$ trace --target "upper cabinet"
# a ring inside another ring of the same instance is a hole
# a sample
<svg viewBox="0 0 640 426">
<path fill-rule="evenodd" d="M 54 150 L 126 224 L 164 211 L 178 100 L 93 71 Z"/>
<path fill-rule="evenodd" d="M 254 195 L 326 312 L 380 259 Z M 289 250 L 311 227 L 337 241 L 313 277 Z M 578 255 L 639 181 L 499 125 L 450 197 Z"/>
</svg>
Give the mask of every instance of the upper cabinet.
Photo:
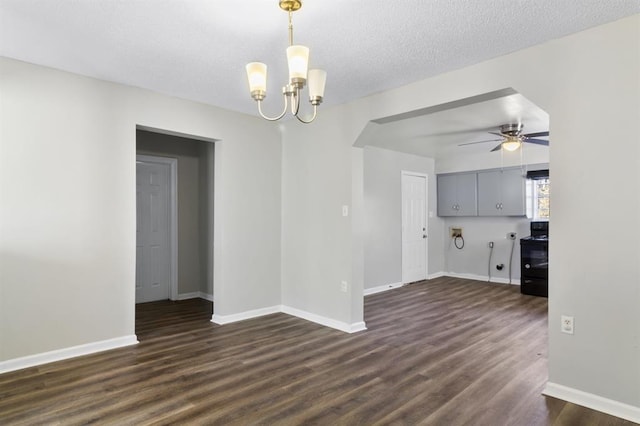
<svg viewBox="0 0 640 426">
<path fill-rule="evenodd" d="M 438 206 L 438 216 L 478 216 L 477 187 L 477 173 L 455 173 L 457 174 L 438 175 L 437 180 Z"/>
<path fill-rule="evenodd" d="M 437 182 L 438 216 L 526 216 L 525 187 L 525 177 L 520 167 L 507 169 L 445 174 L 437 175 Z"/>
<path fill-rule="evenodd" d="M 525 195 L 525 176 L 520 168 L 510 169 L 488 171 L 481 171 L 477 173 L 478 187 L 478 214 L 481 216 L 525 216 L 526 212 Z"/>
</svg>

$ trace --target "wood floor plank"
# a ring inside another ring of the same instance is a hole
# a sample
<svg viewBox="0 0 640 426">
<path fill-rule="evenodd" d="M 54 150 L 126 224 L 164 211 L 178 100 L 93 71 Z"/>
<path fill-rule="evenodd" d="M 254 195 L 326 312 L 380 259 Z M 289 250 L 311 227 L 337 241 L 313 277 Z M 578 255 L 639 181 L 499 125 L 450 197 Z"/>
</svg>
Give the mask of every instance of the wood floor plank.
<svg viewBox="0 0 640 426">
<path fill-rule="evenodd" d="M 211 323 L 212 303 L 199 299 L 147 303 L 136 306 L 136 331 L 140 344 L 0 375 L 0 425 L 70 425 L 93 424 L 118 425 L 376 425 L 396 424 L 449 425 L 592 425 L 615 426 L 632 423 L 540 394 L 547 379 L 547 299 L 519 294 L 518 287 L 452 278 L 440 278 L 365 297 L 366 332 L 347 334 L 280 313 L 222 326 Z"/>
</svg>

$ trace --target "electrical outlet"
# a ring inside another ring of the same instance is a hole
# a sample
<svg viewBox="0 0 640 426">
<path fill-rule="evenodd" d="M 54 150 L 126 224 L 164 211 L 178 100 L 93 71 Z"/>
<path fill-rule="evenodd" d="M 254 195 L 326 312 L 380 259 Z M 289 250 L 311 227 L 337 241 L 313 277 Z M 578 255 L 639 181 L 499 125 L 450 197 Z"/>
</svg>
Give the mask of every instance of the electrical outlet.
<svg viewBox="0 0 640 426">
<path fill-rule="evenodd" d="M 347 281 L 341 281 L 340 291 L 341 289 L 341 291 L 346 293 L 348 290 L 348 285 Z"/>
<path fill-rule="evenodd" d="M 574 318 L 575 317 L 571 316 L 562 315 L 561 318 L 561 330 L 563 333 L 570 334 L 574 334 Z"/>
<path fill-rule="evenodd" d="M 515 232 L 510 232 L 508 233 L 507 234 L 507 239 L 514 240 L 516 239 L 517 233 Z"/>
</svg>

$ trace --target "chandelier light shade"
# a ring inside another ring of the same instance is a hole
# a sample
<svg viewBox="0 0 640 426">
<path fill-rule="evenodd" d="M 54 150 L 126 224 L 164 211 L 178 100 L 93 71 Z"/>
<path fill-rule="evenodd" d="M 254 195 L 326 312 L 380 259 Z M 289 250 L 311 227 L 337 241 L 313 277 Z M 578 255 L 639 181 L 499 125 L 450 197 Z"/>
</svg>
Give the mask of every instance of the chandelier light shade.
<svg viewBox="0 0 640 426">
<path fill-rule="evenodd" d="M 253 97 L 254 92 L 261 92 L 263 97 L 266 96 L 266 87 L 267 69 L 267 65 L 259 62 L 253 62 L 246 65 L 246 69 L 250 88 L 250 91 Z"/>
<path fill-rule="evenodd" d="M 308 70 L 309 58 L 309 47 L 293 44 L 293 36 L 292 13 L 302 7 L 302 2 L 298 0 L 280 0 L 279 7 L 289 13 L 289 45 L 286 50 L 289 74 L 289 81 L 282 89 L 284 100 L 284 108 L 281 114 L 275 117 L 268 117 L 262 111 L 262 103 L 267 93 L 267 65 L 260 62 L 252 62 L 246 65 L 247 78 L 251 97 L 258 103 L 259 114 L 265 119 L 272 121 L 280 120 L 286 113 L 289 103 L 291 107 L 291 113 L 300 121 L 304 123 L 311 123 L 317 117 L 317 107 L 323 99 L 326 81 L 326 71 L 318 69 Z M 313 115 L 308 121 L 299 116 L 301 91 L 308 82 L 309 100 L 313 108 Z"/>
<path fill-rule="evenodd" d="M 322 98 L 324 93 L 326 80 L 326 71 L 319 69 L 311 69 L 308 73 L 308 78 L 309 94 L 310 102 L 314 105 L 314 101 L 318 104 L 322 102 Z"/>
<path fill-rule="evenodd" d="M 286 49 L 288 64 L 290 81 L 298 81 L 307 79 L 309 51 L 307 47 L 299 45 L 293 45 L 295 46 L 290 46 Z"/>
</svg>

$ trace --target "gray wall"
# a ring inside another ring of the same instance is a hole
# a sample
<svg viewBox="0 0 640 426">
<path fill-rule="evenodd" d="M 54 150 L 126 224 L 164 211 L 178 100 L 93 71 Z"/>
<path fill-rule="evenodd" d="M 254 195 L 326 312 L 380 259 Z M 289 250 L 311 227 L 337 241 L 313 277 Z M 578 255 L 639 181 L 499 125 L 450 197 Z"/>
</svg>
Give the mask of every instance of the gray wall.
<svg viewBox="0 0 640 426">
<path fill-rule="evenodd" d="M 312 127 L 303 128 L 292 122 L 283 123 L 282 250 L 282 298 L 290 305 L 343 321 L 357 321 L 348 297 L 362 299 L 363 282 L 358 283 L 359 273 L 351 271 L 359 264 L 352 254 L 359 230 L 340 216 L 341 205 L 357 201 L 361 194 L 349 194 L 362 171 L 351 156 L 363 151 L 352 146 L 369 121 L 511 87 L 548 112 L 553 140 L 549 150 L 553 184 L 551 199 L 553 227 L 550 243 L 549 352 L 549 385 L 561 385 L 579 399 L 584 391 L 599 398 L 640 407 L 640 267 L 640 246 L 632 243 L 640 239 L 640 149 L 635 130 L 640 103 L 640 50 L 637 43 L 640 14 L 530 48 L 332 108 L 324 109 Z M 574 315 L 577 332 L 572 336 L 560 332 L 560 315 Z M 349 296 L 339 292 L 339 279 L 353 278 L 353 291 Z M 626 232 L 615 232 L 615 224 L 625 224 Z M 585 183 L 586 170 L 598 175 Z M 616 141 L 615 149 L 605 141 Z"/>
<path fill-rule="evenodd" d="M 550 113 L 550 131 L 557 143 L 551 144 L 553 229 L 550 243 L 549 382 L 566 387 L 574 397 L 584 392 L 602 399 L 640 407 L 640 246 L 628 243 L 640 240 L 640 147 L 635 136 L 640 99 L 638 32 L 640 16 L 635 16 L 332 108 L 323 109 L 312 127 L 290 121 L 274 125 L 258 118 L 0 57 L 0 235 L 0 361 L 79 345 L 134 336 L 135 212 L 135 129 L 137 124 L 215 139 L 215 313 L 224 316 L 283 304 L 350 324 L 362 320 L 363 284 L 354 225 L 363 219 L 356 208 L 352 219 L 341 216 L 342 206 L 361 203 L 362 150 L 352 146 L 369 121 L 512 86 Z M 577 332 L 570 336 L 560 332 L 560 315 L 574 315 Z M 351 280 L 351 292 L 340 292 L 342 279 Z M 597 178 L 585 182 L 585 171 L 597 171 Z M 625 224 L 626 233 L 613 232 L 615 224 Z"/>
<path fill-rule="evenodd" d="M 209 223 L 210 211 L 209 203 L 213 201 L 213 188 L 209 181 L 213 164 L 208 156 L 208 150 L 213 151 L 212 143 L 141 130 L 136 131 L 136 148 L 138 154 L 152 155 L 176 158 L 178 173 L 178 294 L 201 292 L 212 295 L 213 291 L 213 283 L 209 269 L 213 265 L 211 232 Z"/>
<path fill-rule="evenodd" d="M 9 368 L 24 357 L 77 347 L 95 350 L 135 343 L 135 189 L 136 127 L 156 128 L 215 141 L 215 228 L 215 293 L 215 315 L 228 315 L 280 305 L 281 143 L 277 126 L 264 120 L 193 102 L 5 58 L 0 59 L 0 236 L 0 369 Z M 256 205 L 260 206 L 260 215 L 254 214 Z"/>
<path fill-rule="evenodd" d="M 476 279 L 485 280 L 491 277 L 491 281 L 509 283 L 509 271 L 508 267 L 511 259 L 511 282 L 519 285 L 520 277 L 520 248 L 519 239 L 530 234 L 529 219 L 522 217 L 446 217 L 444 221 L 444 242 L 443 249 L 445 258 L 443 271 L 446 273 Z M 447 158 L 436 162 L 436 169 L 441 173 L 456 171 L 472 171 L 500 167 L 500 155 L 491 155 L 486 153 L 457 158 Z M 548 168 L 549 154 L 548 149 L 538 150 L 535 160 L 546 164 L 524 164 L 525 170 L 535 170 Z M 460 250 L 455 247 L 449 233 L 451 227 L 463 228 L 464 248 Z M 519 156 L 513 154 L 511 159 L 505 153 L 505 163 L 511 166 L 518 166 Z M 517 232 L 517 238 L 514 245 L 505 235 L 510 232 Z M 488 242 L 494 242 L 494 248 L 491 254 L 491 264 L 489 272 L 489 260 L 490 250 L 488 246 Z M 501 271 L 496 268 L 497 263 L 506 265 Z"/>
<path fill-rule="evenodd" d="M 402 282 L 402 274 L 401 254 L 402 248 L 401 227 L 402 223 L 401 210 L 401 171 L 408 171 L 427 174 L 428 184 L 428 209 L 433 217 L 428 218 L 428 274 L 441 272 L 443 267 L 443 232 L 443 220 L 435 215 L 437 198 L 433 159 L 378 148 L 366 147 L 363 154 L 364 160 L 364 289 Z"/>
</svg>

